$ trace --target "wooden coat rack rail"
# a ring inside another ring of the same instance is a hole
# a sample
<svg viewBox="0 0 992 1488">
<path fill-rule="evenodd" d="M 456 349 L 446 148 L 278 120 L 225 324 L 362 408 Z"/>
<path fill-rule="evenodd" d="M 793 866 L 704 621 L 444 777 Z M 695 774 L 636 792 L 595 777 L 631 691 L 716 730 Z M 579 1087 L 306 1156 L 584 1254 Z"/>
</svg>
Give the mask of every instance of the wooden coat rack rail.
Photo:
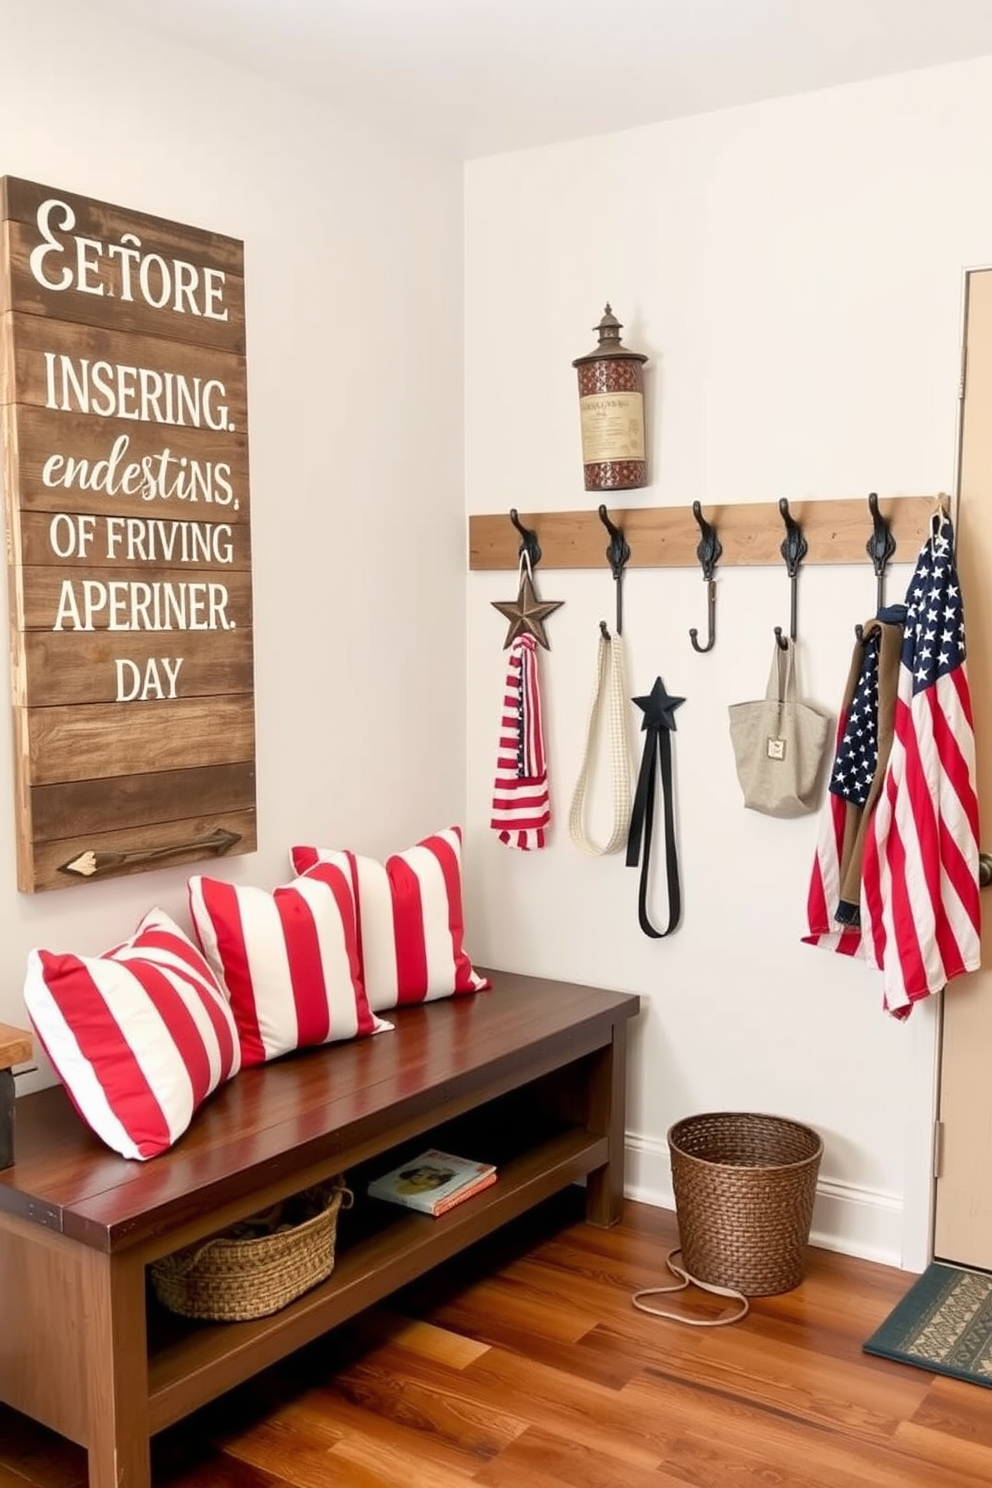
<svg viewBox="0 0 992 1488">
<path fill-rule="evenodd" d="M 700 532 L 689 504 L 683 507 L 607 508 L 611 520 L 620 528 L 631 548 L 629 567 L 697 567 Z M 873 531 L 867 497 L 789 502 L 789 512 L 809 545 L 804 563 L 833 564 L 866 562 L 866 544 Z M 777 502 L 702 506 L 702 514 L 715 530 L 723 547 L 719 567 L 782 564 L 781 546 L 786 532 Z M 541 565 L 547 570 L 603 567 L 606 536 L 596 503 L 586 510 L 519 513 L 519 522 L 535 531 L 541 550 Z M 509 510 L 498 514 L 472 515 L 469 519 L 469 570 L 517 569 L 520 538 L 509 518 Z M 940 498 L 936 495 L 879 497 L 878 506 L 897 544 L 894 562 L 914 562 Z"/>
</svg>

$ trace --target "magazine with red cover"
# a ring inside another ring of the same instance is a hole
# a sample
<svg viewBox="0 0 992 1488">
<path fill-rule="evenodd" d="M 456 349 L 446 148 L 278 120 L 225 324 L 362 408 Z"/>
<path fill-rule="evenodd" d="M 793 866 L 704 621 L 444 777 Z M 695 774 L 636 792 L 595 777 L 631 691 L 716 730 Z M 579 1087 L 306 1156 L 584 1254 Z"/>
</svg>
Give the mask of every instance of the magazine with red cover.
<svg viewBox="0 0 992 1488">
<path fill-rule="evenodd" d="M 434 1208 L 430 1211 L 435 1217 L 444 1213 L 496 1183 L 497 1175 L 495 1170 L 480 1178 L 466 1188 L 458 1191 L 446 1199 L 438 1201 Z"/>
<path fill-rule="evenodd" d="M 436 1215 L 455 1202 L 479 1190 L 479 1185 L 489 1186 L 496 1178 L 495 1165 L 477 1162 L 435 1149 L 429 1149 L 370 1182 L 367 1189 L 370 1196 Z"/>
</svg>

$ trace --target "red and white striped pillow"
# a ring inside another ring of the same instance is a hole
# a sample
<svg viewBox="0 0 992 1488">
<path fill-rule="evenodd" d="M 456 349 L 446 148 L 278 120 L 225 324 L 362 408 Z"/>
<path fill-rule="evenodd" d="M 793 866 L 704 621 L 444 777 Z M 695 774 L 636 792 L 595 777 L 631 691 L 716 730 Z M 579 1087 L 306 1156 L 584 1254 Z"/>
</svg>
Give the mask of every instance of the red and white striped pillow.
<svg viewBox="0 0 992 1488">
<path fill-rule="evenodd" d="M 329 863 L 351 874 L 358 911 L 358 925 L 364 984 L 370 1007 L 377 1012 L 398 1006 L 484 990 L 492 984 L 475 971 L 463 945 L 464 929 L 461 878 L 461 831 L 455 826 L 428 837 L 405 851 L 389 856 L 384 863 L 348 852 L 309 846 L 292 847 L 291 858 L 295 872 L 314 871 L 314 864 Z"/>
<path fill-rule="evenodd" d="M 84 1122 L 111 1148 L 126 1158 L 149 1159 L 169 1149 L 188 1127 L 195 1111 L 215 1088 L 239 1071 L 239 1038 L 226 998 L 200 952 L 168 916 L 155 908 L 144 917 L 130 940 L 94 958 L 35 949 L 29 953 L 24 995 L 30 1021 L 42 1047 Z"/>
<path fill-rule="evenodd" d="M 198 876 L 188 880 L 190 913 L 201 948 L 229 997 L 240 1040 L 242 1064 L 246 1067 L 268 1061 L 292 1050 L 371 1034 L 391 1026 L 372 1016 L 361 978 L 351 878 L 334 865 L 323 864 L 272 892 Z"/>
</svg>

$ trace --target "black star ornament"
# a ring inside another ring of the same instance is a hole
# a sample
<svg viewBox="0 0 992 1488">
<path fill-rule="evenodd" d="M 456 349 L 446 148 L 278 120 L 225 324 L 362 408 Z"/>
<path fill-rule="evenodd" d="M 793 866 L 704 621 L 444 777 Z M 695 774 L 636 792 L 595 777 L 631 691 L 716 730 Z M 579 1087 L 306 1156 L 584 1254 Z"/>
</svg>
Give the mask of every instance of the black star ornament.
<svg viewBox="0 0 992 1488">
<path fill-rule="evenodd" d="M 563 601 L 542 601 L 537 598 L 531 575 L 525 571 L 521 577 L 517 601 L 491 601 L 492 605 L 511 622 L 504 643 L 504 649 L 509 648 L 518 635 L 529 634 L 545 649 L 551 649 L 544 627 L 544 621 L 565 602 Z"/>
<path fill-rule="evenodd" d="M 674 718 L 674 711 L 685 702 L 685 697 L 669 696 L 660 677 L 657 677 L 649 695 L 633 698 L 632 701 L 643 710 L 642 730 L 662 727 L 675 731 L 677 727 Z"/>
</svg>

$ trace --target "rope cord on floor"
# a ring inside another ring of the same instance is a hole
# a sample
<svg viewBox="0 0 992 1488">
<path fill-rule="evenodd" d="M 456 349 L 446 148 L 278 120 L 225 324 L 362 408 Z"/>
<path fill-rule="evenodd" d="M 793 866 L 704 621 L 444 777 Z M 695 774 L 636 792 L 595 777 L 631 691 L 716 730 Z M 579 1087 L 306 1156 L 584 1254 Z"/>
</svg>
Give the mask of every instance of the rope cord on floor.
<svg viewBox="0 0 992 1488">
<path fill-rule="evenodd" d="M 701 1281 L 693 1277 L 681 1266 L 674 1262 L 673 1257 L 681 1253 L 681 1247 L 676 1247 L 667 1254 L 666 1261 L 667 1268 L 681 1280 L 671 1286 L 640 1289 L 632 1295 L 633 1305 L 640 1310 L 655 1316 L 696 1327 L 720 1327 L 739 1321 L 748 1314 L 749 1306 L 747 1298 L 735 1289 Z M 641 1299 L 645 1297 L 682 1291 L 692 1284 L 706 1292 L 733 1300 L 740 1304 L 740 1310 L 729 1316 L 712 1319 L 692 1318 L 646 1304 Z"/>
</svg>

